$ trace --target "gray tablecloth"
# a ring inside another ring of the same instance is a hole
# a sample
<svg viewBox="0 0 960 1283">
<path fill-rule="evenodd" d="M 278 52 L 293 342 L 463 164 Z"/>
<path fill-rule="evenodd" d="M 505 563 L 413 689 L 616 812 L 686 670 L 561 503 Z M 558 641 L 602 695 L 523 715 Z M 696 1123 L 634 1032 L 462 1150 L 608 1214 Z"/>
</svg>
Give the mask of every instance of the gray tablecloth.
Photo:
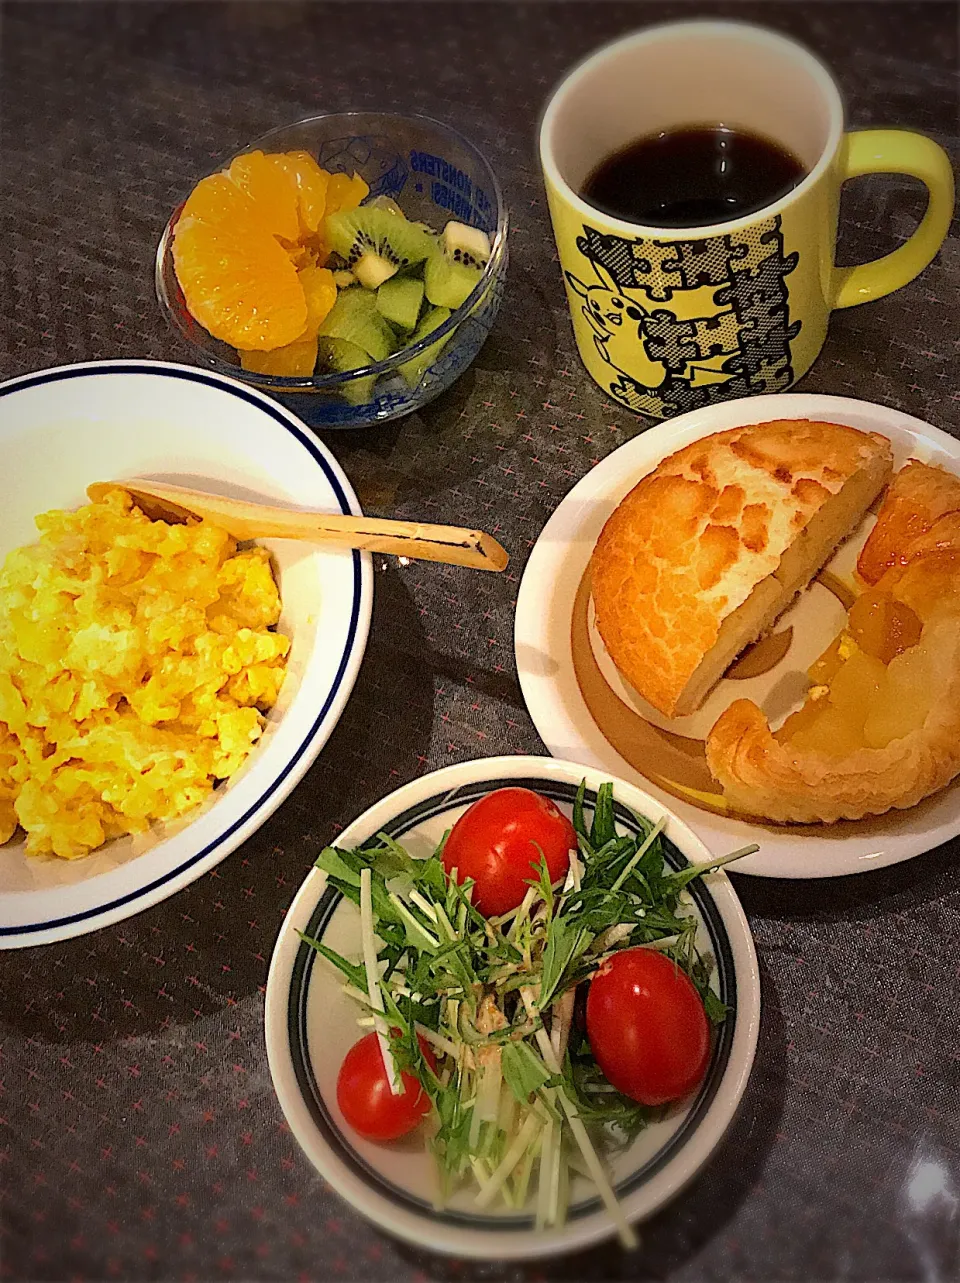
<svg viewBox="0 0 960 1283">
<path fill-rule="evenodd" d="M 56 946 L 0 955 L 0 1278 L 48 1280 L 423 1280 L 474 1276 L 541 1279 L 950 1280 L 960 1275 L 960 869 L 957 843 L 890 870 L 821 885 L 735 879 L 757 940 L 765 1011 L 757 1062 L 737 1124 L 702 1176 L 646 1228 L 642 1253 L 628 1258 L 612 1247 L 526 1269 L 460 1266 L 393 1244 L 352 1213 L 316 1176 L 287 1130 L 271 1088 L 261 1032 L 267 963 L 284 912 L 318 849 L 373 800 L 425 770 L 480 755 L 545 751 L 523 707 L 512 655 L 512 614 L 527 552 L 559 499 L 592 465 L 647 425 L 603 398 L 575 357 L 534 154 L 535 119 L 548 88 L 576 58 L 606 38 L 666 16 L 720 13 L 758 19 L 804 40 L 835 67 L 855 125 L 896 123 L 921 130 L 957 151 L 957 13 L 953 3 L 784 4 L 427 3 L 6 4 L 1 17 L 0 359 L 5 377 L 72 361 L 121 356 L 187 359 L 160 319 L 151 286 L 154 246 L 170 210 L 215 158 L 275 125 L 324 110 L 385 108 L 426 112 L 455 124 L 493 158 L 514 214 L 509 289 L 498 325 L 470 374 L 422 414 L 381 430 L 328 436 L 368 511 L 492 528 L 514 554 L 509 574 L 498 578 L 427 566 L 379 566 L 371 641 L 354 694 L 328 747 L 290 799 L 243 848 L 175 898 L 118 926 Z M 933 267 L 894 297 L 834 316 L 826 348 L 801 388 L 879 400 L 960 435 L 960 244 L 955 230 Z M 841 261 L 869 259 L 907 236 L 923 203 L 913 183 L 893 177 L 859 182 L 844 197 Z"/>
</svg>

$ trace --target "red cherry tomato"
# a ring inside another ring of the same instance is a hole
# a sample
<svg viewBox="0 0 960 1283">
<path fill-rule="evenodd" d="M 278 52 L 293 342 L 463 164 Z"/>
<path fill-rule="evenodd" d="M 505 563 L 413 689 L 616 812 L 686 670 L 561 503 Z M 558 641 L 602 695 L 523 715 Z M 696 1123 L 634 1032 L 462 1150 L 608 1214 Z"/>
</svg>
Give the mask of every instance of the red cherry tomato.
<svg viewBox="0 0 960 1283">
<path fill-rule="evenodd" d="M 608 1081 L 622 1093 L 643 1104 L 653 1106 L 682 1098 L 697 1086 L 705 1074 L 710 1052 L 709 1025 L 701 998 L 690 979 L 672 960 L 653 950 L 637 948 L 618 952 L 605 962 L 590 983 L 586 1012 L 587 1032 L 592 1053 Z"/>
<path fill-rule="evenodd" d="M 337 1083 L 337 1101 L 346 1121 L 364 1138 L 377 1141 L 394 1140 L 412 1131 L 430 1110 L 430 1098 L 413 1075 L 405 1071 L 401 1073 L 402 1093 L 393 1095 L 388 1081 L 376 1032 L 370 1032 L 350 1048 L 340 1068 Z M 435 1068 L 435 1058 L 426 1041 L 419 1036 L 420 1047 L 430 1067 Z"/>
<path fill-rule="evenodd" d="M 552 882 L 564 876 L 569 866 L 569 852 L 577 847 L 576 835 L 571 823 L 550 800 L 531 790 L 519 787 L 506 787 L 490 793 L 473 803 L 452 828 L 443 851 L 443 863 L 448 874 L 456 867 L 460 883 L 469 877 L 474 879 L 473 904 L 487 917 L 508 913 L 522 902 L 531 879 L 536 879 L 542 851 Z"/>
</svg>

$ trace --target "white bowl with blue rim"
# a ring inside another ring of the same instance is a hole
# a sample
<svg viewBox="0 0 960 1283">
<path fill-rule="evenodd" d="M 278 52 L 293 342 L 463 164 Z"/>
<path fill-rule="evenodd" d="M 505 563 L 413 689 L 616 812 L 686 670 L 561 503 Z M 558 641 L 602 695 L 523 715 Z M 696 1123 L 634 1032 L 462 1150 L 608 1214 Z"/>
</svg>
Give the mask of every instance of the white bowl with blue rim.
<svg viewBox="0 0 960 1283">
<path fill-rule="evenodd" d="M 300 939 L 300 931 L 353 958 L 360 950 L 359 912 L 315 869 L 308 874 L 284 920 L 271 963 L 266 996 L 266 1044 L 273 1081 L 287 1121 L 308 1159 L 339 1194 L 382 1230 L 424 1248 L 457 1256 L 494 1260 L 531 1259 L 585 1248 L 614 1234 L 614 1226 L 590 1182 L 574 1184 L 566 1225 L 540 1232 L 534 1228 L 532 1212 L 478 1212 L 468 1191 L 438 1211 L 433 1163 L 419 1132 L 389 1145 L 364 1141 L 344 1121 L 336 1100 L 337 1075 L 345 1053 L 360 1035 L 356 1006 L 343 992 L 340 973 Z M 699 921 L 698 947 L 714 955 L 713 988 L 731 1010 L 716 1034 L 707 1074 L 698 1091 L 645 1129 L 609 1166 L 613 1184 L 628 1221 L 643 1221 L 675 1196 L 719 1146 L 746 1088 L 756 1048 L 760 1013 L 760 988 L 756 956 L 747 920 L 726 874 L 716 871 L 688 884 Z M 521 784 L 548 796 L 569 815 L 579 782 L 586 778 L 588 806 L 607 774 L 557 759 L 515 755 L 470 761 L 422 776 L 376 803 L 336 838 L 338 847 L 355 847 L 382 830 L 400 842 L 415 856 L 428 854 L 473 800 L 499 787 Z M 666 815 L 666 859 L 675 869 L 716 857 L 669 808 L 635 786 L 614 780 L 617 822 L 622 831 L 638 831 L 632 812 L 656 821 Z"/>
<path fill-rule="evenodd" d="M 348 481 L 329 451 L 294 416 L 271 399 L 229 378 L 189 367 L 150 361 L 102 361 L 41 371 L 0 384 L 0 447 L 8 485 L 0 512 L 0 555 L 38 538 L 33 517 L 52 508 L 74 508 L 86 502 L 85 487 L 96 480 L 150 478 L 283 505 L 345 513 L 361 511 Z M 278 628 L 292 638 L 282 691 L 260 741 L 240 772 L 174 826 L 153 826 L 146 836 L 113 840 L 80 861 L 26 855 L 21 832 L 0 849 L 0 947 L 23 947 L 79 935 L 132 915 L 168 897 L 222 860 L 263 823 L 300 780 L 330 735 L 349 697 L 365 648 L 372 603 L 372 573 L 369 555 L 288 541 L 267 541 L 277 567 L 283 610 Z"/>
</svg>

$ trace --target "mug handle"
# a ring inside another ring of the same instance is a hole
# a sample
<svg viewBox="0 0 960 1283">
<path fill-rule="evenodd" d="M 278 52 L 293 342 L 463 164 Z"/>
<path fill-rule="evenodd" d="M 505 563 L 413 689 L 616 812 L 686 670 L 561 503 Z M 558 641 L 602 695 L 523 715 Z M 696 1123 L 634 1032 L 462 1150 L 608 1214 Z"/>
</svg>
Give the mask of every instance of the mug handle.
<svg viewBox="0 0 960 1283">
<path fill-rule="evenodd" d="M 909 131 L 880 129 L 846 133 L 840 161 L 840 182 L 871 173 L 901 173 L 920 179 L 928 189 L 928 205 L 920 224 L 911 237 L 897 249 L 873 262 L 844 268 L 833 268 L 834 309 L 845 308 L 880 298 L 902 287 L 922 272 L 936 255 L 946 236 L 954 210 L 954 179 L 950 161 L 943 149 L 929 138 Z"/>
</svg>

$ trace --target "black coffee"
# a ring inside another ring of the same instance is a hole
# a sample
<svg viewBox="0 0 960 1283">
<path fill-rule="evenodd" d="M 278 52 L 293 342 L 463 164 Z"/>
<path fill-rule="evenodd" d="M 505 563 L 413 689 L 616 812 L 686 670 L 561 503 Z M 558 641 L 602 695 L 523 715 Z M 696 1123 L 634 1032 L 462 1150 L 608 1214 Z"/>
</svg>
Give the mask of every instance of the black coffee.
<svg viewBox="0 0 960 1283">
<path fill-rule="evenodd" d="M 641 138 L 604 159 L 587 178 L 581 194 L 590 204 L 609 215 L 636 223 L 674 228 L 700 226 L 731 220 L 764 208 L 792 190 L 804 176 L 804 168 L 796 156 L 770 140 L 748 132 L 718 127 L 687 127 Z"/>
</svg>

